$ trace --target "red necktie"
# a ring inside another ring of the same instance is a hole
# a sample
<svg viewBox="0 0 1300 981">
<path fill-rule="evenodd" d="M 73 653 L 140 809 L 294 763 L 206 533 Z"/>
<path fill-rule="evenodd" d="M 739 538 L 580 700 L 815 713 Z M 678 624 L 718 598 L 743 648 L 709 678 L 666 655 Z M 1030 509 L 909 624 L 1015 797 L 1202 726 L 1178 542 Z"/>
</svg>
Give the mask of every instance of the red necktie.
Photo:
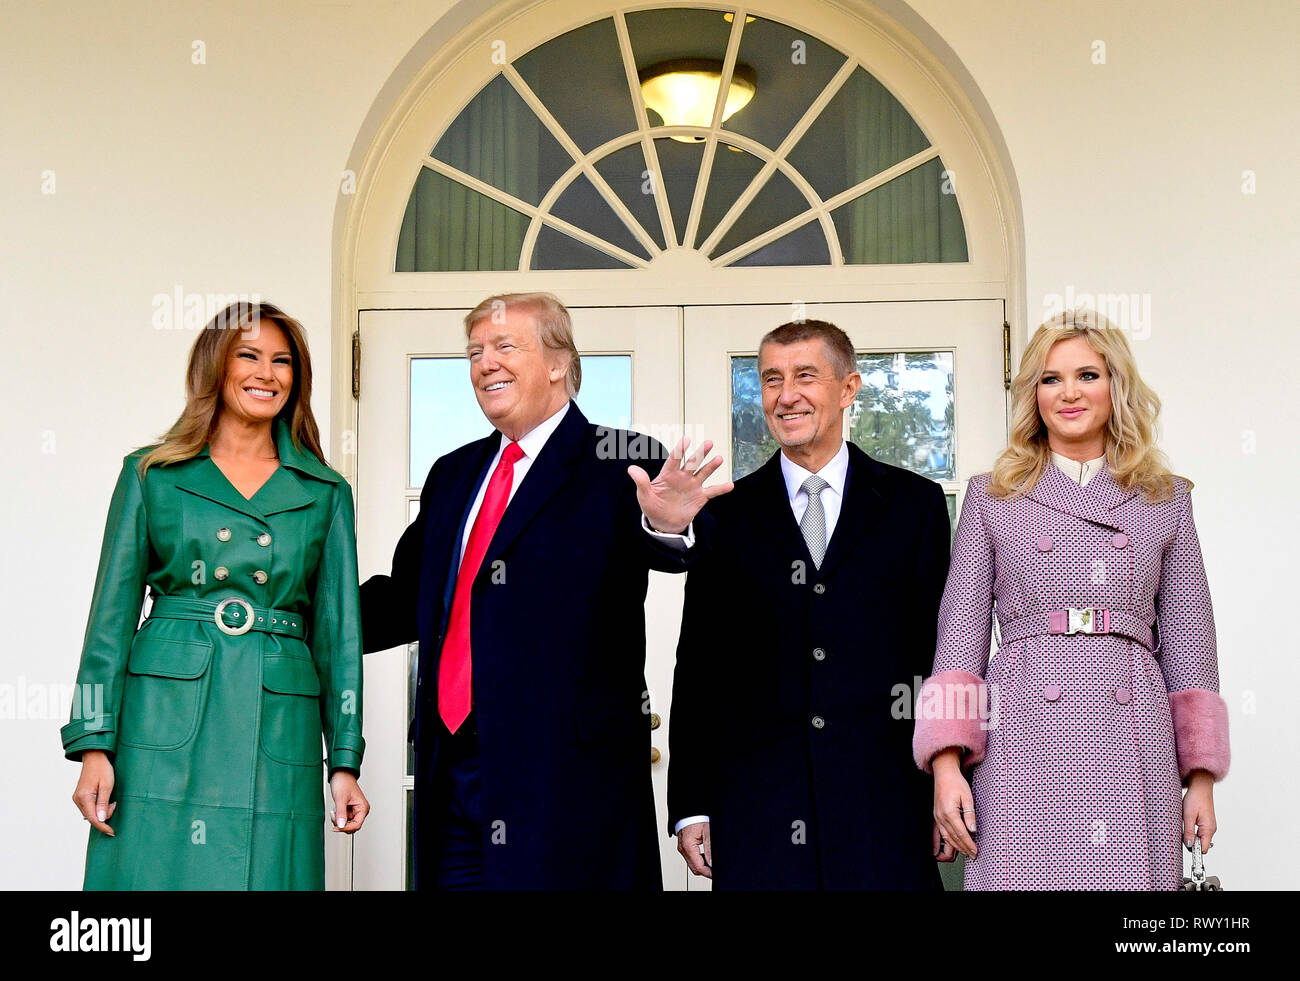
<svg viewBox="0 0 1300 981">
<path fill-rule="evenodd" d="M 524 454 L 517 442 L 511 442 L 506 447 L 490 479 L 467 542 L 459 569 L 448 626 L 439 664 L 438 687 L 439 713 L 450 732 L 455 733 L 470 713 L 472 686 L 470 631 L 470 605 L 472 586 L 485 554 L 508 503 L 514 474 L 513 466 Z"/>
</svg>

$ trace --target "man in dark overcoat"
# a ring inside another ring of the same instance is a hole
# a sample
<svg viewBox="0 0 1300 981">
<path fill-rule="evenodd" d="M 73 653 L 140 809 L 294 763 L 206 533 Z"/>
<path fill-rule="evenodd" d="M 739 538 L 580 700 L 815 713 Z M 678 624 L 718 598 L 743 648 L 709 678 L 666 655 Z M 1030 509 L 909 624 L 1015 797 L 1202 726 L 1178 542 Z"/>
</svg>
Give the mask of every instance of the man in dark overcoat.
<svg viewBox="0 0 1300 981">
<path fill-rule="evenodd" d="M 844 439 L 844 414 L 862 386 L 853 345 L 841 329 L 819 320 L 785 324 L 763 337 L 757 358 L 764 415 L 780 450 L 704 511 L 713 519 L 710 540 L 688 575 L 671 708 L 668 830 L 694 874 L 712 877 L 714 889 L 940 889 L 935 859 L 950 860 L 956 853 L 934 833 L 931 784 L 911 761 L 913 687 L 929 670 L 935 648 L 937 615 L 949 560 L 949 518 L 942 487 L 930 479 L 877 461 Z"/>
<path fill-rule="evenodd" d="M 549 293 L 490 296 L 469 313 L 465 321 L 471 384 L 493 432 L 436 460 L 422 490 L 419 513 L 396 545 L 391 574 L 372 577 L 361 586 L 363 644 L 367 653 L 419 640 L 418 677 L 414 718 L 414 868 L 416 889 L 660 889 L 662 885 L 650 765 L 650 722 L 644 670 L 646 634 L 644 607 L 649 570 L 683 572 L 708 535 L 695 516 L 709 496 L 729 491 L 731 484 L 702 487 L 721 459 L 706 462 L 710 442 L 684 462 L 685 439 L 671 456 L 653 439 L 589 424 L 573 400 L 582 380 L 569 312 Z"/>
</svg>

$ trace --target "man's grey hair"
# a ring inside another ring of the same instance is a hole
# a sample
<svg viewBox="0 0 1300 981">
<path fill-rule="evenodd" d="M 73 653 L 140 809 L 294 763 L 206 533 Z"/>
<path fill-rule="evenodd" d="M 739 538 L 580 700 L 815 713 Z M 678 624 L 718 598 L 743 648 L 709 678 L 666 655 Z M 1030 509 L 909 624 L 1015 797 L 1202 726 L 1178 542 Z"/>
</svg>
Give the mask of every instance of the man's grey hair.
<svg viewBox="0 0 1300 981">
<path fill-rule="evenodd" d="M 857 369 L 857 357 L 851 340 L 843 330 L 830 322 L 818 320 L 806 320 L 786 323 L 766 333 L 759 344 L 760 355 L 763 346 L 770 343 L 785 345 L 811 339 L 820 339 L 824 342 L 829 362 L 836 378 L 842 380 Z"/>
</svg>

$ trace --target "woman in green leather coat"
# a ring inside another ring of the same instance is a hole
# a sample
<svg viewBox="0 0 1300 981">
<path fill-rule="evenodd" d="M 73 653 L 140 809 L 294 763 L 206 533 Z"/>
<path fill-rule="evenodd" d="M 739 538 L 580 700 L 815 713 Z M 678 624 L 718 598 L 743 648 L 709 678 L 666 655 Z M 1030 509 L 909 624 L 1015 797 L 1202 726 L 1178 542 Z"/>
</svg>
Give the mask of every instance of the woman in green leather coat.
<svg viewBox="0 0 1300 981">
<path fill-rule="evenodd" d="M 190 354 L 185 411 L 160 444 L 127 455 L 113 495 L 85 639 L 71 721 L 61 730 L 65 756 L 83 763 L 73 800 L 91 825 L 85 876 L 86 889 L 322 889 L 324 884 L 324 810 L 322 754 L 328 763 L 332 829 L 350 834 L 360 828 L 370 807 L 356 784 L 365 743 L 361 736 L 362 656 L 352 497 L 346 480 L 325 464 L 310 406 L 311 368 L 302 327 L 276 307 L 265 303 L 230 306 L 203 329 Z M 139 622 L 146 585 L 153 601 L 148 618 Z"/>
</svg>

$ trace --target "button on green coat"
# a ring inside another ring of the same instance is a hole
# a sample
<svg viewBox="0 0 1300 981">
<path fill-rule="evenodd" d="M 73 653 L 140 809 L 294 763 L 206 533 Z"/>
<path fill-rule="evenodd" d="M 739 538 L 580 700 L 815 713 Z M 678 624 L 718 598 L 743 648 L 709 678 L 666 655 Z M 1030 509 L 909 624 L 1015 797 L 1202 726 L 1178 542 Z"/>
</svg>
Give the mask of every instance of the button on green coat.
<svg viewBox="0 0 1300 981">
<path fill-rule="evenodd" d="M 115 766 L 113 837 L 91 828 L 85 875 L 85 889 L 323 889 L 325 798 L 322 763 L 359 773 L 362 756 L 362 654 L 353 505 L 349 486 L 341 476 L 292 442 L 287 425 L 277 420 L 274 435 L 282 464 L 250 500 L 239 493 L 204 451 L 190 460 L 137 472 L 143 449 L 126 457 L 112 498 L 69 724 L 61 729 L 65 756 L 76 760 L 84 750 L 105 749 Z M 215 622 L 148 618 L 137 631 L 146 584 L 152 594 L 218 601 L 231 597 L 301 615 L 306 640 L 254 630 L 235 637 L 219 630 Z"/>
</svg>

